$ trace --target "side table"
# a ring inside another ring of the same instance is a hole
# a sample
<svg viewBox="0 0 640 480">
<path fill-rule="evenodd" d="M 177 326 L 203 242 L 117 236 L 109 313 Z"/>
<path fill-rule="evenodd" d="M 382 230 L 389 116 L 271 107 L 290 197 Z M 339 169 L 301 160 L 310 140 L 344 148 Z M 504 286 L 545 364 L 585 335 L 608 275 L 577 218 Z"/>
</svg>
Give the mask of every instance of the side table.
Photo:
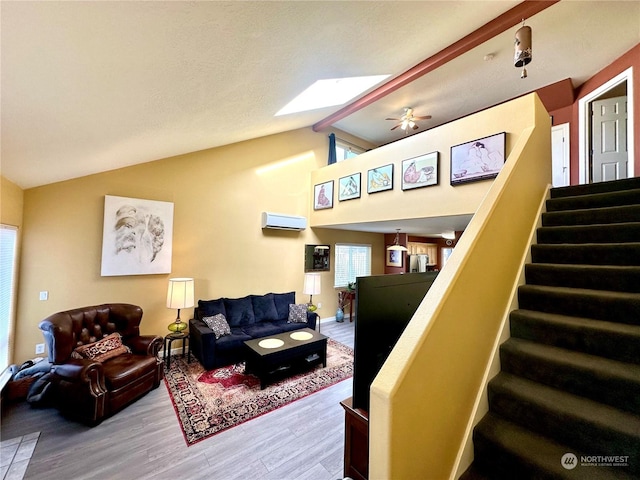
<svg viewBox="0 0 640 480">
<path fill-rule="evenodd" d="M 167 370 L 170 368 L 171 354 L 171 346 L 173 341 L 178 340 L 182 340 L 182 357 L 185 358 L 185 350 L 189 351 L 188 352 L 188 363 L 190 363 L 190 347 L 188 342 L 189 336 L 188 332 L 173 332 L 175 333 L 170 333 L 164 338 L 163 359 L 166 363 Z"/>
</svg>

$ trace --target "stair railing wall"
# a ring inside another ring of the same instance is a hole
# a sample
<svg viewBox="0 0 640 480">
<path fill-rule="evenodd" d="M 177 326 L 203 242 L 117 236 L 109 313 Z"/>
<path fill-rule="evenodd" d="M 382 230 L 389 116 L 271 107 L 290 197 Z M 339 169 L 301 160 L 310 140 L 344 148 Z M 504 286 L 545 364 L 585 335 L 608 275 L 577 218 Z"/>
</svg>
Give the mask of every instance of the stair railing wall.
<svg viewBox="0 0 640 480">
<path fill-rule="evenodd" d="M 520 273 L 517 280 L 513 285 L 511 293 L 511 301 L 502 319 L 499 332 L 494 343 L 491 358 L 487 365 L 476 399 L 473 410 L 473 414 L 469 417 L 464 441 L 459 450 L 455 465 L 455 473 L 451 478 L 459 478 L 471 464 L 474 458 L 473 429 L 489 410 L 487 387 L 490 380 L 500 372 L 500 345 L 510 337 L 509 313 L 518 308 L 518 301 L 517 297 L 518 287 L 525 284 L 525 265 L 531 262 L 531 251 L 530 246 L 536 243 L 536 232 L 538 227 L 542 226 L 541 216 L 546 209 L 546 201 L 549 197 L 550 185 L 548 187 L 541 198 L 535 220 L 529 235 L 528 245 L 524 252 L 520 263 Z"/>
<path fill-rule="evenodd" d="M 371 386 L 370 431 L 370 478 L 453 478 L 466 437 L 502 326 L 512 306 L 512 300 L 539 211 L 539 206 L 551 180 L 550 143 L 550 118 L 536 94 L 515 100 L 526 104 L 521 114 L 530 116 L 530 126 L 515 132 L 509 129 L 509 115 L 504 116 L 504 124 L 498 127 L 518 137 L 500 174 L 493 183 L 445 267 L 439 275 Z"/>
</svg>

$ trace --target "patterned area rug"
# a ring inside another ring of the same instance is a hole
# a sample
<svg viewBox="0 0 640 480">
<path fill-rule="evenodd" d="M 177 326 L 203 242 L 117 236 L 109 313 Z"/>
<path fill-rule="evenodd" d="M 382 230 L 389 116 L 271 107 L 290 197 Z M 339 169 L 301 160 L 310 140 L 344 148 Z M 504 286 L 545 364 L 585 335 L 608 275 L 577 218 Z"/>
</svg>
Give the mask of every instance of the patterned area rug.
<svg viewBox="0 0 640 480">
<path fill-rule="evenodd" d="M 353 349 L 328 338 L 327 353 L 327 367 L 318 366 L 310 371 L 293 376 L 272 384 L 261 390 L 259 379 L 252 375 L 244 375 L 244 363 L 206 371 L 196 359 L 189 364 L 180 356 L 172 357 L 171 368 L 165 371 L 165 382 L 171 398 L 186 441 L 189 446 L 218 433 L 286 405 L 292 402 L 351 377 L 353 373 Z"/>
</svg>

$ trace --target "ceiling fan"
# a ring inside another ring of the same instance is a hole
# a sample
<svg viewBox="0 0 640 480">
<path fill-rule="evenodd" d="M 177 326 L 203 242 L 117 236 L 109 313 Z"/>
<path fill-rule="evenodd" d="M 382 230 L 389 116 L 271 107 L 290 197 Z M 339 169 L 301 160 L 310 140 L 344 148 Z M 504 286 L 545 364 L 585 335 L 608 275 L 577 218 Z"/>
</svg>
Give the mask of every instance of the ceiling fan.
<svg viewBox="0 0 640 480">
<path fill-rule="evenodd" d="M 422 120 L 427 120 L 433 118 L 429 115 L 425 116 L 417 116 L 413 114 L 413 107 L 404 107 L 404 114 L 399 118 L 390 117 L 385 120 L 392 120 L 400 122 L 389 130 L 394 130 L 400 127 L 407 133 L 410 128 L 414 130 L 420 128 L 415 121 Z"/>
</svg>

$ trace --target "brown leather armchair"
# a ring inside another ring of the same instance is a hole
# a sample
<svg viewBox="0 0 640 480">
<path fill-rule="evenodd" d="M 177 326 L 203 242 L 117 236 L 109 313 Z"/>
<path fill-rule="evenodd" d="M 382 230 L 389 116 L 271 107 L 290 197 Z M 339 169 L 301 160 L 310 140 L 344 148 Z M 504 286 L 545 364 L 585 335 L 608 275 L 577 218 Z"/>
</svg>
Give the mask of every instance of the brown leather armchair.
<svg viewBox="0 0 640 480">
<path fill-rule="evenodd" d="M 61 412 L 90 424 L 95 425 L 153 389 L 158 387 L 163 377 L 163 361 L 157 356 L 164 340 L 159 336 L 140 336 L 139 327 L 143 313 L 140 307 L 128 304 L 103 304 L 56 313 L 40 322 L 39 327 L 43 332 L 48 348 L 49 361 L 53 366 L 51 375 L 52 401 Z M 82 347 L 100 340 L 117 331 L 121 336 L 121 343 L 131 351 L 100 361 L 80 357 L 78 352 L 92 347 Z"/>
</svg>

